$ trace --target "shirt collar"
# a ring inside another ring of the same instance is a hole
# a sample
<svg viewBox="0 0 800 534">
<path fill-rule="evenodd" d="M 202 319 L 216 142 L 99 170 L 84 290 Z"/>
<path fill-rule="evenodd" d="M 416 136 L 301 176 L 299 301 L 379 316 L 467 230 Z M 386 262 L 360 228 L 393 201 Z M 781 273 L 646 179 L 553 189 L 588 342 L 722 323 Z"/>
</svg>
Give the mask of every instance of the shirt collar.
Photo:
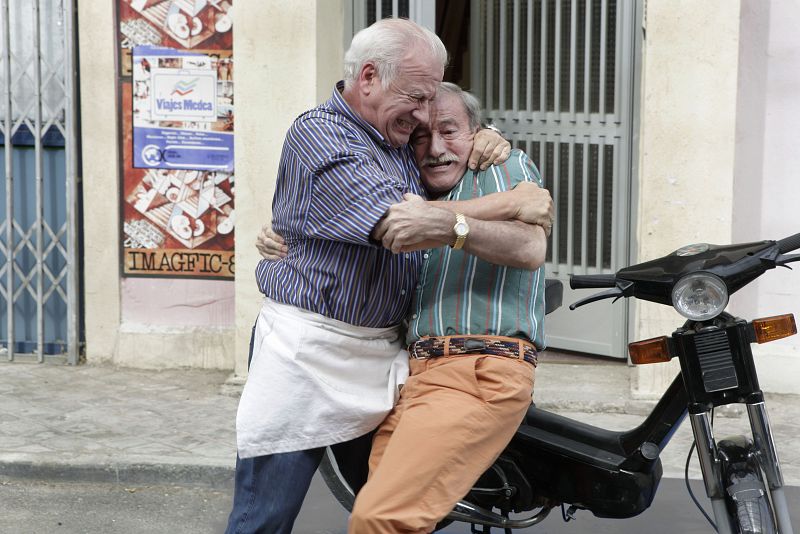
<svg viewBox="0 0 800 534">
<path fill-rule="evenodd" d="M 328 105 L 337 112 L 343 115 L 356 124 L 361 128 L 372 138 L 379 144 L 383 145 L 388 148 L 393 148 L 378 130 L 357 113 L 353 111 L 343 97 L 342 92 L 344 89 L 344 81 L 339 81 L 335 86 L 331 97 L 328 102 Z"/>
</svg>

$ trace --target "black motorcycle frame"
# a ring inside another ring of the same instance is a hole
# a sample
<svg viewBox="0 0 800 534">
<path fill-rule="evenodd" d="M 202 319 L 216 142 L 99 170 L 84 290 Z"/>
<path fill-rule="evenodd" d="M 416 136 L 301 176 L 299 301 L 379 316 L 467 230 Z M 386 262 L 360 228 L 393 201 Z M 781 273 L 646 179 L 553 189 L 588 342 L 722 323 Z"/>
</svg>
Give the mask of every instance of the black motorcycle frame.
<svg viewBox="0 0 800 534">
<path fill-rule="evenodd" d="M 688 414 L 691 423 L 706 491 L 712 505 L 718 533 L 735 533 L 731 496 L 726 494 L 725 469 L 731 465 L 758 466 L 758 480 L 764 472 L 777 527 L 782 534 L 792 533 L 783 486 L 783 479 L 751 348 L 755 338 L 753 324 L 723 312 L 713 319 L 701 322 L 689 321 L 673 332 L 667 342 L 668 358 L 678 358 L 681 370 L 646 419 L 638 427 L 625 431 L 611 431 L 582 423 L 532 406 L 508 447 L 447 518 L 490 528 L 525 528 L 541 521 L 553 507 L 563 503 L 574 509 L 587 509 L 600 518 L 628 518 L 640 514 L 652 504 L 662 473 L 660 454 Z M 800 255 L 785 254 L 800 247 L 800 233 L 781 240 L 725 246 L 694 245 L 688 253 L 682 249 L 657 260 L 635 265 L 611 275 L 573 276 L 570 283 L 573 288 L 610 288 L 573 304 L 571 308 L 606 298 L 631 297 L 671 305 L 671 290 L 682 277 L 692 273 L 709 273 L 723 280 L 730 295 L 768 270 L 800 259 Z M 353 457 L 332 458 L 330 454 L 322 467 L 324 478 L 344 507 L 351 508 L 353 496 L 366 478 Z M 714 438 L 710 415 L 714 408 L 733 403 L 745 403 L 754 439 L 736 437 L 718 441 Z M 561 299 L 560 283 L 547 282 L 548 312 L 560 306 Z M 509 513 L 534 513 L 526 519 L 509 518 Z M 343 480 L 350 486 L 345 491 L 336 483 Z"/>
</svg>

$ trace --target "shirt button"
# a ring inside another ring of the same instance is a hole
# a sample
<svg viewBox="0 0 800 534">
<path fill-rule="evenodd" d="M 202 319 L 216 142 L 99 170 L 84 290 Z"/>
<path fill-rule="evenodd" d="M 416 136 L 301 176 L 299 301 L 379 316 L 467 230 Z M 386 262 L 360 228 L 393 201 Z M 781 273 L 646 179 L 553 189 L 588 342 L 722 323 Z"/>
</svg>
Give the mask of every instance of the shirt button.
<svg viewBox="0 0 800 534">
<path fill-rule="evenodd" d="M 416 319 L 417 318 L 417 314 L 413 314 L 411 317 L 412 319 Z"/>
<path fill-rule="evenodd" d="M 406 292 L 405 289 L 401 289 L 400 292 L 401 295 L 405 295 Z"/>
<path fill-rule="evenodd" d="M 421 284 L 417 284 L 416 287 L 416 289 L 421 289 L 422 285 L 421 287 Z"/>
<path fill-rule="evenodd" d="M 405 257 L 406 259 L 410 259 L 411 255 L 409 253 L 405 253 Z"/>
<path fill-rule="evenodd" d="M 424 259 L 428 259 L 429 255 L 428 253 L 425 253 L 423 256 Z"/>
</svg>

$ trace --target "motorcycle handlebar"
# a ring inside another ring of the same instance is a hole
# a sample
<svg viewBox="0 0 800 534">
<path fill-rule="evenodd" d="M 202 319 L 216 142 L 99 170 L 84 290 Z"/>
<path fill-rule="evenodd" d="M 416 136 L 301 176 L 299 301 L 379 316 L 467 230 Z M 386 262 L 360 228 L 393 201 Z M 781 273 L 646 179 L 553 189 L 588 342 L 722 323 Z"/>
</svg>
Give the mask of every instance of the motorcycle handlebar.
<svg viewBox="0 0 800 534">
<path fill-rule="evenodd" d="M 573 289 L 616 287 L 616 274 L 599 274 L 597 275 L 570 275 L 570 287 Z"/>
<path fill-rule="evenodd" d="M 779 248 L 780 253 L 784 253 L 792 251 L 800 248 L 800 233 L 798 233 L 793 235 L 777 241 Z"/>
</svg>

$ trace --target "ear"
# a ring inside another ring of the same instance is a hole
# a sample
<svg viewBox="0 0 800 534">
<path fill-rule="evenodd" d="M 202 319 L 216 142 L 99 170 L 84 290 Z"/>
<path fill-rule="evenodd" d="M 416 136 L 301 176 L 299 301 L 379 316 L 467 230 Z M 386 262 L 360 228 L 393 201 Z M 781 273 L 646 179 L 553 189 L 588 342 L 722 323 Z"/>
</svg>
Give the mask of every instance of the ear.
<svg viewBox="0 0 800 534">
<path fill-rule="evenodd" d="M 357 80 L 360 91 L 364 94 L 369 94 L 380 81 L 376 66 L 370 62 L 365 62 L 362 66 Z"/>
</svg>

